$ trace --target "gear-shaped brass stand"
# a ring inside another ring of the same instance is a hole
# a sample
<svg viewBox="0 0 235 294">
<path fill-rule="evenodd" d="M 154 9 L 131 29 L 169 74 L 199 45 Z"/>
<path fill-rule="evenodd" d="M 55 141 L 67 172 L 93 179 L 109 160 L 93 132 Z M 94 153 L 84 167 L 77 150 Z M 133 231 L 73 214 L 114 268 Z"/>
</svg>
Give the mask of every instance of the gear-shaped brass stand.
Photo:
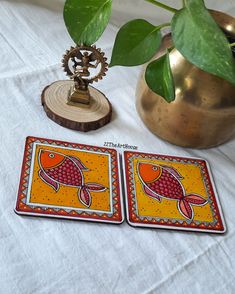
<svg viewBox="0 0 235 294">
<path fill-rule="evenodd" d="M 47 115 L 50 118 L 57 123 L 68 128 L 81 131 L 88 131 L 97 129 L 110 122 L 112 113 L 112 108 L 110 103 L 104 94 L 89 85 L 100 80 L 105 76 L 108 69 L 107 59 L 101 49 L 97 49 L 96 46 L 79 46 L 75 47 L 71 47 L 63 57 L 62 62 L 64 70 L 71 80 L 61 81 L 54 82 L 54 83 L 44 89 L 42 95 L 42 104 Z"/>
</svg>

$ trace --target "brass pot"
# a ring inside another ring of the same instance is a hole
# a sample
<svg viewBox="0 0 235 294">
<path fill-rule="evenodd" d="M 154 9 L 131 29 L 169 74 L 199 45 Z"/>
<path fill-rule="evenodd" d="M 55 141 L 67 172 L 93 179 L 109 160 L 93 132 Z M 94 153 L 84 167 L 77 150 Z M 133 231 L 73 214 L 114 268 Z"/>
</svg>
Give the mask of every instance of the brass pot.
<svg viewBox="0 0 235 294">
<path fill-rule="evenodd" d="M 145 81 L 144 74 L 146 66 L 144 67 L 139 80 L 136 94 L 137 98 L 136 107 L 141 118 L 148 128 L 155 134 L 161 138 L 169 142 L 183 147 L 206 148 L 216 146 L 223 143 L 232 137 L 235 132 L 235 86 L 224 80 L 201 70 L 190 63 L 175 49 L 170 54 L 170 61 L 175 82 L 176 96 L 175 101 L 169 104 L 161 97 L 151 91 L 148 87 Z M 235 19 L 221 12 L 211 11 L 214 18 L 223 30 L 227 31 L 230 35 L 235 37 Z M 160 49 L 155 57 L 155 59 L 165 54 L 165 49 L 172 46 L 171 36 L 167 34 L 164 38 Z"/>
</svg>

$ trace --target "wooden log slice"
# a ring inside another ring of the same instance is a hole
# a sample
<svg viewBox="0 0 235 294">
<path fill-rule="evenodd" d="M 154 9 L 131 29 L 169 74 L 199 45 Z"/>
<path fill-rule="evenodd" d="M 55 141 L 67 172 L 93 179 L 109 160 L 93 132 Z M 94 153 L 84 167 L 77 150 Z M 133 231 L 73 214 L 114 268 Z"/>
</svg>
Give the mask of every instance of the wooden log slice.
<svg viewBox="0 0 235 294">
<path fill-rule="evenodd" d="M 78 106 L 69 105 L 67 104 L 69 91 L 72 86 L 74 82 L 69 80 L 63 80 L 61 81 L 57 81 L 48 86 L 43 90 L 41 98 L 44 109 L 48 117 L 55 122 L 60 125 L 70 129 L 86 132 L 92 130 L 100 128 L 110 122 L 112 114 L 112 107 L 110 103 L 103 93 L 94 88 L 89 85 L 90 96 L 91 94 L 91 100 L 89 105 L 81 104 L 79 102 Z"/>
</svg>

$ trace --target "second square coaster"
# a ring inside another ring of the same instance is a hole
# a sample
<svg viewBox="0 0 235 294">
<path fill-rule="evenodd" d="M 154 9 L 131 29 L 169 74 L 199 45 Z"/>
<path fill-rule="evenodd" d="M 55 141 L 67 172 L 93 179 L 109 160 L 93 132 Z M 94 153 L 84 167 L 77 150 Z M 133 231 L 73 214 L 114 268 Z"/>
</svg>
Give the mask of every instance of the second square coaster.
<svg viewBox="0 0 235 294">
<path fill-rule="evenodd" d="M 124 154 L 124 162 L 126 197 L 126 203 L 127 219 L 130 225 L 134 226 L 171 229 L 176 229 L 192 231 L 197 231 L 217 233 L 223 233 L 226 231 L 221 209 L 212 178 L 207 162 L 201 159 L 187 158 L 137 152 L 132 152 L 126 151 Z"/>
</svg>

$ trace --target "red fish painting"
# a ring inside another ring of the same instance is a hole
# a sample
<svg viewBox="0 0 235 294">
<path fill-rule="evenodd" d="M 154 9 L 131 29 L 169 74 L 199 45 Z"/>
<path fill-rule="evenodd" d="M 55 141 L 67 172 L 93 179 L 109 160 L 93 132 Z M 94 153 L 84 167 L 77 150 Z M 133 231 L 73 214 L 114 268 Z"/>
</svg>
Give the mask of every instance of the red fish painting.
<svg viewBox="0 0 235 294">
<path fill-rule="evenodd" d="M 155 199 L 160 202 L 163 197 L 169 200 L 177 200 L 177 207 L 180 213 L 187 219 L 192 220 L 194 216 L 192 205 L 201 206 L 205 205 L 208 201 L 199 195 L 193 193 L 187 195 L 181 181 L 183 179 L 177 170 L 170 166 L 162 165 L 158 165 L 146 163 L 139 163 L 137 168 L 139 176 L 141 180 L 144 192 L 149 196 Z"/>
<path fill-rule="evenodd" d="M 41 149 L 39 151 L 39 164 L 40 168 L 39 175 L 42 181 L 49 185 L 57 192 L 61 185 L 67 186 L 74 187 L 78 188 L 78 198 L 82 204 L 89 208 L 91 205 L 92 199 L 90 191 L 97 192 L 101 192 L 107 190 L 104 186 L 97 183 L 84 183 L 84 178 L 83 171 L 89 171 L 84 165 L 79 158 L 71 156 L 66 155 L 52 151 Z"/>
</svg>

